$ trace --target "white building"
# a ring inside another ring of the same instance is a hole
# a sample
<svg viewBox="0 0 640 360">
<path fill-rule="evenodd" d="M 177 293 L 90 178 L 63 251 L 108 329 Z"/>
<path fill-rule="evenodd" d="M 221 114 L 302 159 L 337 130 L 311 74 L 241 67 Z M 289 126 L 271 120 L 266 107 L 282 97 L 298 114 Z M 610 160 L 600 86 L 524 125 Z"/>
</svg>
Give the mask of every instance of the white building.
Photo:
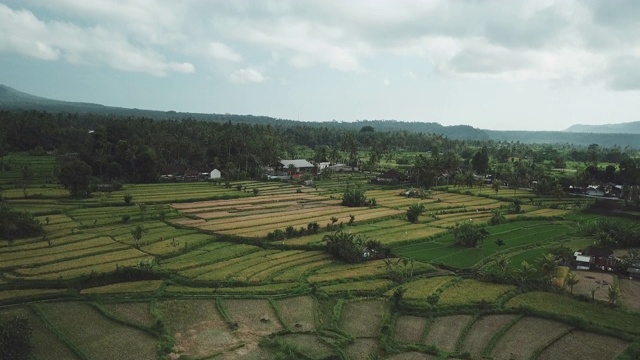
<svg viewBox="0 0 640 360">
<path fill-rule="evenodd" d="M 221 177 L 221 171 L 217 169 L 213 169 L 210 173 L 210 179 L 220 179 Z"/>
</svg>

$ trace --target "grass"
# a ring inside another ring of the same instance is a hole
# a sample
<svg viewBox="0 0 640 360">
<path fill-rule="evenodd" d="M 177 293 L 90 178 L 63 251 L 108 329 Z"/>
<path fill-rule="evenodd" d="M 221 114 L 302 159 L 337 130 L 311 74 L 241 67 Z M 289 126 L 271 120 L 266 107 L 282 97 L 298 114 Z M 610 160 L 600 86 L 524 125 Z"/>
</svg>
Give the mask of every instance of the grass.
<svg viewBox="0 0 640 360">
<path fill-rule="evenodd" d="M 522 246 L 554 241 L 559 241 L 573 229 L 566 224 L 535 221 L 523 221 L 488 227 L 487 229 L 491 235 L 486 239 L 481 247 L 473 248 L 466 248 L 455 245 L 452 234 L 447 234 L 435 240 L 393 248 L 394 254 L 412 258 L 421 261 L 437 263 L 456 268 L 469 268 L 499 251 L 504 251 Z M 499 239 L 503 240 L 506 245 L 500 246 L 494 242 Z"/>
<path fill-rule="evenodd" d="M 446 288 L 440 296 L 438 304 L 443 305 L 460 305 L 487 302 L 494 302 L 503 294 L 516 288 L 510 285 L 497 284 L 487 283 L 469 279 L 465 279 Z"/>
<path fill-rule="evenodd" d="M 194 287 L 174 285 L 168 285 L 165 289 L 165 293 L 182 294 L 233 294 L 256 295 L 269 295 L 287 293 L 301 286 L 299 283 L 278 283 L 276 284 L 268 284 L 252 286 L 232 287 Z"/>
<path fill-rule="evenodd" d="M 513 308 L 526 307 L 540 312 L 557 316 L 576 319 L 599 326 L 634 334 L 640 334 L 640 329 L 638 325 L 640 322 L 640 314 L 632 313 L 628 313 L 611 308 L 605 307 L 599 304 L 588 303 L 572 299 L 565 296 L 541 292 L 532 292 L 519 295 L 508 301 L 506 305 L 509 308 Z"/>
<path fill-rule="evenodd" d="M 116 323 L 104 317 L 88 304 L 73 302 L 59 303 L 42 304 L 38 306 L 49 320 L 63 333 L 85 354 L 91 354 L 92 359 L 129 359 L 133 360 L 140 359 L 151 359 L 156 357 L 156 339 L 146 332 Z M 120 351 L 125 347 L 128 351 Z"/>
<path fill-rule="evenodd" d="M 25 289 L 23 290 L 4 290 L 0 291 L 0 302 L 4 302 L 20 300 L 25 300 L 44 297 L 52 297 L 61 296 L 67 294 L 68 290 L 64 289 Z"/>
<path fill-rule="evenodd" d="M 80 293 L 83 295 L 94 295 L 98 294 L 102 295 L 107 294 L 138 293 L 146 293 L 158 291 L 163 282 L 162 280 L 149 280 L 147 281 L 139 281 L 120 283 L 83 289 Z"/>
<path fill-rule="evenodd" d="M 391 280 L 381 279 L 374 279 L 372 280 L 367 280 L 345 283 L 336 284 L 323 286 L 319 287 L 319 290 L 330 295 L 333 295 L 341 293 L 373 293 L 383 291 L 387 289 L 395 283 Z"/>
<path fill-rule="evenodd" d="M 427 297 L 435 293 L 440 288 L 456 278 L 452 276 L 440 276 L 438 277 L 433 277 L 415 280 L 401 285 L 405 290 L 404 299 L 411 300 L 426 300 Z M 385 296 L 390 296 L 393 294 L 394 288 L 385 293 Z"/>
</svg>

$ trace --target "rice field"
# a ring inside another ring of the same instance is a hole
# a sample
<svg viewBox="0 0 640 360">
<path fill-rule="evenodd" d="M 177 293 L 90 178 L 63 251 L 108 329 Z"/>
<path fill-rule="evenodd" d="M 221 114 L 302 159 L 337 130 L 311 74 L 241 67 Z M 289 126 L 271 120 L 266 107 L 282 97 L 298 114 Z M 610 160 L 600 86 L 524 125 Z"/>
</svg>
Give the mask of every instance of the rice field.
<svg viewBox="0 0 640 360">
<path fill-rule="evenodd" d="M 498 252 L 525 246 L 555 242 L 559 243 L 572 229 L 568 224 L 561 222 L 523 221 L 487 227 L 490 236 L 486 239 L 481 247 L 471 248 L 460 247 L 454 244 L 453 236 L 448 234 L 431 241 L 401 246 L 394 248 L 394 254 L 412 258 L 420 261 L 436 263 L 458 268 L 469 268 Z M 499 239 L 503 240 L 504 246 L 495 242 Z"/>
<path fill-rule="evenodd" d="M 440 296 L 438 304 L 443 305 L 458 305 L 482 303 L 494 303 L 499 297 L 507 292 L 515 289 L 515 286 L 499 284 L 490 284 L 470 279 L 465 279 L 446 288 Z"/>
<path fill-rule="evenodd" d="M 636 314 L 547 293 L 521 293 L 502 304 L 515 287 L 460 278 L 431 264 L 472 271 L 503 252 L 514 262 L 534 258 L 559 244 L 579 244 L 567 241 L 576 221 L 568 208 L 549 209 L 526 201 L 531 194 L 526 191 L 503 189 L 497 199 L 435 190 L 427 200 L 402 197 L 399 191 L 369 185 L 368 198 L 377 198 L 377 208 L 348 208 L 338 205 L 347 176 L 319 184 L 318 189 L 283 183 L 237 182 L 229 188 L 211 183 L 129 185 L 109 195 L 100 193 L 86 199 L 70 199 L 60 187 L 29 188 L 30 193 L 42 195 L 25 199 L 21 188 L 4 191 L 10 202 L 36 213 L 45 230 L 46 236 L 10 242 L 0 239 L 0 303 L 9 304 L 41 299 L 32 314 L 38 338 L 51 344 L 53 354 L 75 353 L 70 358 L 123 358 L 113 347 L 132 350 L 124 358 L 156 358 L 160 338 L 155 331 L 175 339 L 174 355 L 203 359 L 227 359 L 257 356 L 273 358 L 275 350 L 257 346 L 265 336 L 277 337 L 311 357 L 349 356 L 353 358 L 435 358 L 434 346 L 449 357 L 463 357 L 466 351 L 475 359 L 488 355 L 498 358 L 538 356 L 542 359 L 563 357 L 576 353 L 583 357 L 613 358 L 630 344 L 626 341 L 573 329 L 568 324 L 531 317 L 518 321 L 523 308 L 551 316 L 573 318 L 609 330 L 638 336 Z M 338 228 L 392 245 L 394 255 L 415 259 L 412 268 L 390 265 L 381 260 L 352 264 L 343 263 L 322 250 L 322 237 Z M 486 223 L 493 209 L 508 206 L 513 194 L 524 199 L 522 217 L 536 217 L 486 228 L 491 234 L 481 248 L 470 249 L 455 247 L 447 229 L 463 221 Z M 320 232 L 272 242 L 264 241 L 269 231 L 306 227 L 311 221 L 320 224 Z M 512 351 L 527 335 L 525 329 L 552 328 L 544 339 Z M 125 266 L 136 267 L 152 277 L 125 281 L 122 274 L 108 275 Z M 419 201 L 427 208 L 415 224 L 406 221 L 406 208 Z M 390 348 L 400 353 L 387 353 L 381 341 L 382 326 L 391 326 Z M 405 289 L 401 311 L 394 307 L 392 296 L 398 285 Z M 146 229 L 140 241 L 135 241 L 131 232 L 139 225 Z M 468 314 L 486 303 L 493 314 Z M 123 194 L 132 194 L 134 206 L 124 206 Z M 339 220 L 331 229 L 325 227 L 334 215 Z M 471 193 L 485 195 L 487 188 L 473 188 Z M 0 317 L 19 307 L 0 308 Z M 545 221 L 539 217 L 561 217 L 567 220 Z M 65 301 L 71 297 L 100 304 Z M 351 214 L 355 216 L 354 226 L 346 226 Z M 584 341 L 594 345 L 578 347 Z"/>
</svg>

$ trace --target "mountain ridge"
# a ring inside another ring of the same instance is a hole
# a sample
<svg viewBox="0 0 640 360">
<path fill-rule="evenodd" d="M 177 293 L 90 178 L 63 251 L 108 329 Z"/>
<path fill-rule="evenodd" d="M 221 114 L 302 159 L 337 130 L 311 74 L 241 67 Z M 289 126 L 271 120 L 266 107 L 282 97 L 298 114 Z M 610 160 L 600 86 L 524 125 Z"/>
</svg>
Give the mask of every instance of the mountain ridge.
<svg viewBox="0 0 640 360">
<path fill-rule="evenodd" d="M 328 121 L 324 122 L 312 122 L 275 118 L 266 116 L 205 113 L 195 113 L 137 109 L 108 106 L 100 104 L 55 100 L 28 94 L 0 84 L 0 110 L 27 111 L 33 110 L 60 113 L 90 114 L 121 117 L 144 117 L 156 120 L 180 120 L 189 119 L 199 121 L 230 122 L 279 126 L 293 128 L 299 126 L 326 128 L 337 128 L 356 131 L 365 126 L 372 126 L 377 131 L 404 131 L 440 134 L 453 139 L 487 141 L 487 140 L 529 143 L 554 144 L 563 143 L 585 146 L 596 144 L 603 146 L 638 147 L 640 143 L 640 122 L 617 124 L 610 125 L 638 124 L 638 132 L 616 133 L 577 132 L 568 129 L 578 129 L 575 125 L 564 131 L 511 131 L 480 129 L 467 125 L 455 125 L 445 126 L 435 122 L 407 122 L 395 120 L 360 120 L 353 122 Z M 592 125 L 581 125 L 588 127 Z"/>
</svg>

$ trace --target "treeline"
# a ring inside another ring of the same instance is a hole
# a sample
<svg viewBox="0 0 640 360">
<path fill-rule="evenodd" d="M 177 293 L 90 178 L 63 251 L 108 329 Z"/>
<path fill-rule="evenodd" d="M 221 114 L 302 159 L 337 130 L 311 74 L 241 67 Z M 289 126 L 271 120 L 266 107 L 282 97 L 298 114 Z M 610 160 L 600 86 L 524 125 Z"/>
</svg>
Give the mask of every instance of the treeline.
<svg viewBox="0 0 640 360">
<path fill-rule="evenodd" d="M 594 164 L 588 173 L 588 179 L 615 180 L 616 170 L 597 168 L 598 161 L 625 165 L 617 174 L 623 174 L 625 182 L 637 181 L 639 165 L 631 148 L 606 147 L 593 144 L 588 147 L 568 145 L 534 145 L 517 142 L 482 140 L 456 140 L 440 134 L 403 131 L 381 131 L 368 124 L 356 130 L 302 125 L 297 122 L 291 126 L 197 121 L 193 119 L 171 120 L 154 120 L 143 117 L 119 117 L 89 114 L 69 114 L 32 111 L 0 111 L 0 158 L 10 152 L 48 152 L 79 159 L 89 165 L 93 176 L 109 181 L 116 179 L 128 182 L 154 182 L 160 174 L 176 167 L 200 171 L 220 168 L 228 179 L 257 178 L 262 175 L 264 166 L 276 165 L 281 158 L 300 158 L 299 147 L 311 148 L 315 153 L 309 160 L 339 162 L 375 171 L 382 160 L 394 160 L 399 164 L 413 168 L 412 175 L 418 185 L 428 186 L 442 184 L 438 177 L 443 173 L 453 174 L 472 171 L 477 174 L 496 173 L 503 179 L 502 173 L 518 173 L 524 175 L 526 181 L 533 180 L 547 167 L 563 168 L 568 160 Z M 406 152 L 422 153 L 419 157 Z M 443 180 L 451 184 L 453 178 Z"/>
</svg>

